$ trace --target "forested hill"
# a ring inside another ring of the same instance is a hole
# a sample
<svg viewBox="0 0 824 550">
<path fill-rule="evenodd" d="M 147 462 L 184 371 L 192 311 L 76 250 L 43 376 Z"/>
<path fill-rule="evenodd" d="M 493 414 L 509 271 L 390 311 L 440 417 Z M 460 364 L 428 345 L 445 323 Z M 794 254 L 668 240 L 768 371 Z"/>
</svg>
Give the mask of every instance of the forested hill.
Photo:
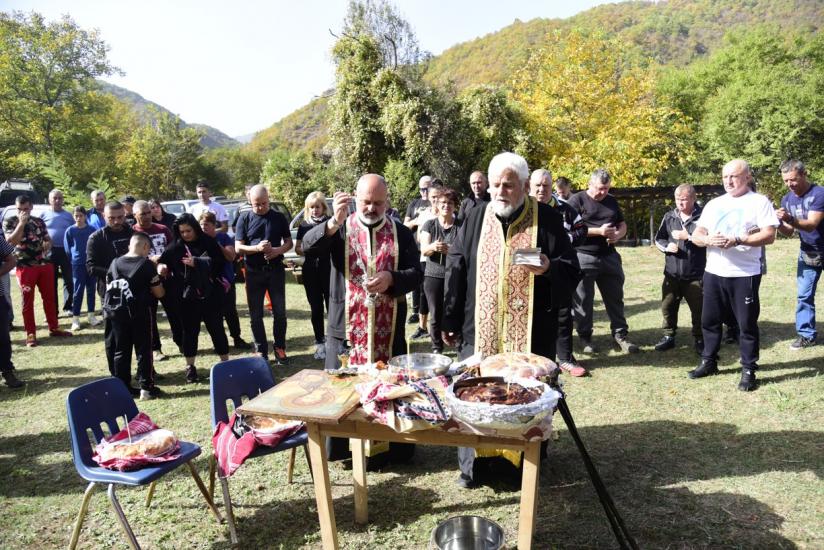
<svg viewBox="0 0 824 550">
<path fill-rule="evenodd" d="M 671 0 L 659 2 L 634 1 L 598 6 L 567 19 L 536 19 L 526 22 L 517 21 L 498 31 L 465 43 L 457 44 L 430 60 L 426 73 L 426 79 L 435 84 L 454 83 L 458 90 L 473 84 L 505 84 L 514 71 L 523 66 L 532 51 L 546 38 L 549 31 L 579 28 L 602 32 L 637 46 L 639 53 L 662 64 L 685 65 L 705 56 L 720 44 L 726 32 L 767 23 L 778 25 L 783 28 L 818 32 L 824 22 L 824 3 L 820 0 Z M 326 102 L 323 98 L 315 100 L 256 135 L 249 147 L 265 152 L 277 146 L 317 150 L 325 141 L 324 113 Z"/>
<path fill-rule="evenodd" d="M 132 91 L 98 79 L 98 83 L 103 91 L 111 94 L 130 105 L 142 121 L 152 120 L 152 109 L 176 116 L 167 109 L 160 105 L 146 99 Z M 184 126 L 201 130 L 204 134 L 201 140 L 201 145 L 207 149 L 239 145 L 237 141 L 214 127 L 202 124 L 188 123 L 181 120 Z"/>
</svg>

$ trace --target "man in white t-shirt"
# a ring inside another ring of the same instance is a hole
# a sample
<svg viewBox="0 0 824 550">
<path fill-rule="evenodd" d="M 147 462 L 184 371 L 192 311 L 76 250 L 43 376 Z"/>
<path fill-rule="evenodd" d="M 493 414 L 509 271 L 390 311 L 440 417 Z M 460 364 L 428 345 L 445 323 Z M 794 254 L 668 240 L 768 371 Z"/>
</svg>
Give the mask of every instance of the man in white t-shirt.
<svg viewBox="0 0 824 550">
<path fill-rule="evenodd" d="M 224 207 L 220 204 L 211 200 L 211 194 L 208 182 L 202 180 L 197 183 L 196 190 L 197 195 L 200 202 L 194 204 L 189 207 L 188 212 L 193 214 L 197 220 L 203 212 L 208 211 L 214 213 L 218 222 L 218 231 L 226 232 L 228 229 L 228 215 Z"/>
<path fill-rule="evenodd" d="M 773 243 L 779 223 L 775 210 L 768 198 L 751 190 L 749 185 L 753 179 L 749 165 L 743 160 L 737 159 L 725 164 L 722 173 L 725 194 L 708 202 L 690 239 L 695 245 L 707 248 L 707 259 L 703 282 L 702 330 L 704 339 L 704 347 L 701 364 L 689 373 L 690 378 L 700 378 L 718 373 L 717 362 L 722 333 L 722 326 L 728 311 L 732 312 L 740 327 L 739 346 L 741 355 L 742 375 L 737 389 L 752 392 L 757 386 L 755 373 L 759 356 L 759 331 L 757 322 L 760 311 L 759 290 L 761 279 L 761 264 L 762 246 Z"/>
</svg>

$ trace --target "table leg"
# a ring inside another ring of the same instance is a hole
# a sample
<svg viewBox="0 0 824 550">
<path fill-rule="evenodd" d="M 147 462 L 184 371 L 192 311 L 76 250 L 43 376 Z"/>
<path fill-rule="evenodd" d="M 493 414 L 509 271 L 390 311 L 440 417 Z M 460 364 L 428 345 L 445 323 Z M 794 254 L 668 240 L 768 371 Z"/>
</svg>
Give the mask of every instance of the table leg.
<svg viewBox="0 0 824 550">
<path fill-rule="evenodd" d="M 534 528 L 534 521 L 537 509 L 537 498 L 540 463 L 540 441 L 534 441 L 526 444 L 524 455 L 519 522 L 518 541 L 518 550 L 530 550 Z"/>
<path fill-rule="evenodd" d="M 350 444 L 352 452 L 352 462 L 354 486 L 355 523 L 360 524 L 366 524 L 368 521 L 368 505 L 365 452 L 365 441 L 361 439 L 350 439 Z"/>
<path fill-rule="evenodd" d="M 323 550 L 338 550 L 337 532 L 331 492 L 331 487 L 325 448 L 325 439 L 321 434 L 318 424 L 307 422 L 308 445 L 313 474 L 313 479 L 322 540 Z"/>
</svg>

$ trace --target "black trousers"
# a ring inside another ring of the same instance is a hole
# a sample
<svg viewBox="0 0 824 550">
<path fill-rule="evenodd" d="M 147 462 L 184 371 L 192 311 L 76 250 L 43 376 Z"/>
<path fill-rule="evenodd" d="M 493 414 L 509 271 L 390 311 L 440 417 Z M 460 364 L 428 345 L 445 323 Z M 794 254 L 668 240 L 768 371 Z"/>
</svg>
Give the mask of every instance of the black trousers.
<svg viewBox="0 0 824 550">
<path fill-rule="evenodd" d="M 111 357 L 110 370 L 112 376 L 122 379 L 127 386 L 131 387 L 131 372 L 132 350 L 134 350 L 137 361 L 137 367 L 136 378 L 141 387 L 146 388 L 150 387 L 154 384 L 151 343 L 152 339 L 151 319 L 148 314 L 124 321 L 106 319 L 106 329 L 108 333 L 106 337 L 106 349 L 107 357 Z"/>
<path fill-rule="evenodd" d="M 234 339 L 241 338 L 241 330 L 237 308 L 236 287 L 234 281 L 230 286 L 229 291 L 225 294 L 223 304 L 223 314 L 230 336 Z"/>
<path fill-rule="evenodd" d="M 444 306 L 444 278 L 425 276 L 423 284 L 430 315 L 429 322 L 429 329 L 433 350 L 439 353 L 443 352 L 444 344 L 441 333 L 441 328 Z"/>
<path fill-rule="evenodd" d="M 154 351 L 161 351 L 161 342 L 157 322 L 158 300 L 152 296 L 150 298 L 150 318 L 152 334 L 151 335 L 151 349 Z"/>
<path fill-rule="evenodd" d="M 205 325 L 210 336 L 217 355 L 227 355 L 229 351 L 228 340 L 223 328 L 222 306 L 220 298 L 213 298 L 205 300 L 186 300 L 182 302 L 181 317 L 183 332 L 183 353 L 185 357 L 193 357 L 197 355 L 201 322 Z M 213 292 L 219 292 L 216 288 Z"/>
<path fill-rule="evenodd" d="M 73 287 L 72 268 L 70 259 L 62 247 L 53 247 L 51 250 L 51 256 L 50 260 L 54 267 L 55 307 L 59 314 L 58 303 L 58 281 L 61 276 L 64 284 L 63 293 L 63 303 L 62 307 L 63 311 L 71 311 L 73 300 Z"/>
<path fill-rule="evenodd" d="M 665 274 L 662 286 L 662 307 L 663 323 L 662 327 L 665 335 L 674 336 L 677 330 L 678 314 L 682 298 L 686 300 L 691 313 L 692 329 L 692 334 L 695 339 L 699 340 L 703 338 L 701 325 L 703 304 L 703 283 L 701 279 L 689 280 L 681 279 Z"/>
<path fill-rule="evenodd" d="M 316 345 L 325 342 L 325 325 L 324 306 L 328 312 L 330 288 L 330 274 L 328 270 L 318 269 L 317 267 L 307 268 L 305 264 L 302 274 L 303 285 L 311 313 L 311 321 Z"/>
<path fill-rule="evenodd" d="M 573 321 L 573 316 L 571 300 L 567 300 L 558 308 L 556 348 L 557 357 L 558 361 L 569 361 L 573 358 L 572 349 Z"/>
<path fill-rule="evenodd" d="M 14 367 L 12 361 L 12 351 L 9 328 L 11 316 L 10 318 L 11 307 L 5 297 L 0 295 L 0 372 L 10 372 Z"/>
<path fill-rule="evenodd" d="M 413 290 L 413 312 L 425 315 L 429 315 L 429 306 L 423 285 L 423 280 L 420 285 Z M 425 272 L 425 262 L 420 262 L 422 272 Z"/>
<path fill-rule="evenodd" d="M 268 343 L 263 321 L 264 311 L 264 298 L 268 290 L 272 306 L 274 347 L 285 349 L 286 345 L 285 341 L 287 325 L 285 301 L 285 270 L 282 264 L 266 270 L 260 270 L 250 269 L 247 265 L 246 276 L 246 288 L 252 333 L 256 352 L 268 357 Z"/>
<path fill-rule="evenodd" d="M 752 370 L 756 370 L 759 357 L 760 337 L 757 323 L 760 312 L 759 292 L 761 275 L 738 277 L 722 277 L 705 272 L 703 279 L 703 297 L 702 330 L 704 342 L 703 360 L 717 361 L 722 337 L 722 326 L 731 311 L 739 328 L 740 362 L 742 366 Z"/>
</svg>

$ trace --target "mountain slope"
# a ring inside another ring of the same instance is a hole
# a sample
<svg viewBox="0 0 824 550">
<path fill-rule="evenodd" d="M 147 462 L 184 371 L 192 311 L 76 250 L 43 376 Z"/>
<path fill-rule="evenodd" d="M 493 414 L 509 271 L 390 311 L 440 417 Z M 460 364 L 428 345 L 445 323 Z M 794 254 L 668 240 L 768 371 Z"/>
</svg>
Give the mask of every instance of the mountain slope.
<svg viewBox="0 0 824 550">
<path fill-rule="evenodd" d="M 784 29 L 818 32 L 824 24 L 824 3 L 820 0 L 671 0 L 667 1 L 632 1 L 598 6 L 566 19 L 536 19 L 526 22 L 518 21 L 498 31 L 452 47 L 430 60 L 424 77 L 434 85 L 454 84 L 457 90 L 476 84 L 506 85 L 516 70 L 523 66 L 534 48 L 539 47 L 551 31 L 577 28 L 604 32 L 636 46 L 640 54 L 659 63 L 682 66 L 705 56 L 720 45 L 726 32 L 766 23 L 776 24 Z M 323 98 L 314 100 L 256 135 L 248 146 L 259 151 L 267 151 L 279 146 L 319 151 L 327 139 L 324 112 L 327 103 Z"/>
<path fill-rule="evenodd" d="M 162 112 L 175 116 L 172 112 L 160 105 L 144 98 L 140 95 L 132 91 L 98 79 L 98 83 L 103 91 L 111 94 L 130 105 L 142 121 L 150 121 L 152 117 L 150 107 Z M 239 142 L 217 129 L 204 124 L 188 123 L 181 119 L 182 124 L 186 127 L 194 128 L 202 131 L 201 145 L 207 149 L 239 145 Z"/>
</svg>

